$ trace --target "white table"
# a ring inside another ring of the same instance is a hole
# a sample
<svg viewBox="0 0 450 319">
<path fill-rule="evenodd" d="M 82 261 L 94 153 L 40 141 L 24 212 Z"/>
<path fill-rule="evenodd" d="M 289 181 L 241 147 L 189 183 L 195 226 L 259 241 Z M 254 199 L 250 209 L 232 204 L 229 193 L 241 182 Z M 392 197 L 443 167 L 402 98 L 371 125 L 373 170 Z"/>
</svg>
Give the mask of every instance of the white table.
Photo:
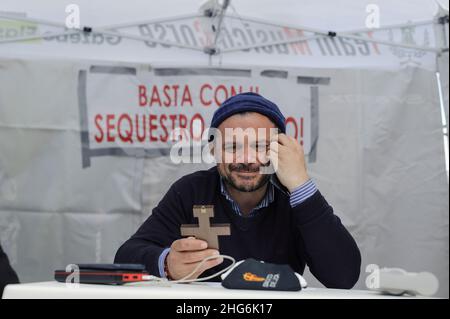
<svg viewBox="0 0 450 319">
<path fill-rule="evenodd" d="M 77 288 L 72 284 L 58 283 L 60 282 L 44 282 L 8 285 L 5 289 L 2 298 L 7 299 L 53 299 L 104 298 L 123 299 L 127 298 L 144 299 L 252 299 L 256 300 L 261 299 L 309 299 L 313 298 L 320 299 L 344 298 L 349 299 L 386 298 L 415 298 L 408 296 L 402 296 L 402 297 L 383 295 L 377 292 L 365 290 L 347 290 L 316 288 L 307 288 L 298 292 L 260 291 L 225 289 L 218 283 L 206 283 L 174 284 L 170 285 L 147 282 L 143 283 L 121 286 L 81 284 Z"/>
</svg>

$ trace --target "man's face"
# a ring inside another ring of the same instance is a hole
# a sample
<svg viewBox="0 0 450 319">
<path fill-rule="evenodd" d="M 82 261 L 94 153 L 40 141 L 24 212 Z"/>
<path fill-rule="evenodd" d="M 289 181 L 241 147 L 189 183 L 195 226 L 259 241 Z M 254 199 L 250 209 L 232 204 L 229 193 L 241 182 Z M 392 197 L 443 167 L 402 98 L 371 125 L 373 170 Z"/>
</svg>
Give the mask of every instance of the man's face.
<svg viewBox="0 0 450 319">
<path fill-rule="evenodd" d="M 263 115 L 253 112 L 247 112 L 231 116 L 221 123 L 218 128 L 221 134 L 221 143 L 216 143 L 216 147 L 221 146 L 221 161 L 218 165 L 218 171 L 225 181 L 227 185 L 239 191 L 246 192 L 250 192 L 258 190 L 266 184 L 270 178 L 270 174 L 261 174 L 260 170 L 261 166 L 267 166 L 268 162 L 267 153 L 269 149 L 271 128 L 272 132 L 277 128 L 270 119 Z"/>
</svg>

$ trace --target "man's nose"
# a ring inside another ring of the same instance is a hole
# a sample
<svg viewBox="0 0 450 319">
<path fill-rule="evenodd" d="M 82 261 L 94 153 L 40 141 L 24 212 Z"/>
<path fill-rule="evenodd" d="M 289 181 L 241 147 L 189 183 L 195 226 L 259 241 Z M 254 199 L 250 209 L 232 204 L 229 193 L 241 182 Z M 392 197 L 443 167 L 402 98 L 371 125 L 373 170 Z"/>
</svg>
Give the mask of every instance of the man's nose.
<svg viewBox="0 0 450 319">
<path fill-rule="evenodd" d="M 257 163 L 257 157 L 256 150 L 255 150 L 251 147 L 245 146 L 237 155 L 236 159 L 238 163 L 242 163 L 247 164 Z"/>
</svg>

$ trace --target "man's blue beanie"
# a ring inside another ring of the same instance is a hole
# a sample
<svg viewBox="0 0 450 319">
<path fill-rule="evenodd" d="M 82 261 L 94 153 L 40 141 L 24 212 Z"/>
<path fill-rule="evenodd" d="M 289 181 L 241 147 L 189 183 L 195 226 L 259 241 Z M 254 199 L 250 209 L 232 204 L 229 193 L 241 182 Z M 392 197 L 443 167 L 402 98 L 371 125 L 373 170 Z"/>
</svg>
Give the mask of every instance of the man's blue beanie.
<svg viewBox="0 0 450 319">
<path fill-rule="evenodd" d="M 260 95 L 255 93 L 249 92 L 238 94 L 227 99 L 221 105 L 214 113 L 211 123 L 211 128 L 216 128 L 227 118 L 235 114 L 245 112 L 256 112 L 266 116 L 267 117 L 272 120 L 282 133 L 286 132 L 285 118 L 279 109 L 277 105 Z"/>
</svg>

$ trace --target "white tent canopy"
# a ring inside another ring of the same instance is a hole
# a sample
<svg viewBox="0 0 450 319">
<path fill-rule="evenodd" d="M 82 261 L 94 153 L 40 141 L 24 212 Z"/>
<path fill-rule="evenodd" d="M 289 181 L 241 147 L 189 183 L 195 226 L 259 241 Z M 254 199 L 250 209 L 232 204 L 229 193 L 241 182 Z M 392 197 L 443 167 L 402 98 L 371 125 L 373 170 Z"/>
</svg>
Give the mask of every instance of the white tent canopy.
<svg viewBox="0 0 450 319">
<path fill-rule="evenodd" d="M 206 7 L 202 1 L 136 1 L 113 5 L 108 1 L 77 1 L 80 15 L 80 29 L 65 29 L 66 7 L 74 1 L 47 0 L 43 2 L 3 0 L 0 6 L 0 240 L 23 281 L 49 280 L 53 270 L 74 262 L 111 262 L 118 246 L 133 233 L 173 182 L 184 174 L 209 166 L 205 164 L 176 164 L 170 161 L 165 143 L 129 145 L 95 140 L 103 134 L 96 116 L 128 114 L 138 117 L 153 114 L 159 118 L 184 112 L 188 122 L 198 114 L 207 125 L 214 108 L 209 107 L 237 88 L 248 90 L 256 89 L 278 103 L 287 116 L 292 118 L 290 132 L 299 136 L 307 154 L 310 174 L 358 243 L 363 256 L 362 274 L 357 287 L 365 287 L 365 269 L 368 264 L 432 272 L 440 279 L 439 296 L 448 296 L 448 178 L 446 174 L 442 124 L 448 124 L 448 13 L 433 0 L 395 1 L 231 1 L 225 11 L 216 5 L 217 15 L 205 16 Z M 193 108 L 136 108 L 137 88 L 151 92 L 145 98 L 153 101 L 154 90 L 173 85 L 192 89 Z M 379 28 L 368 28 L 366 24 L 375 7 L 379 14 Z M 320 285 L 308 274 L 310 285 Z M 441 112 L 441 99 L 446 108 Z"/>
<path fill-rule="evenodd" d="M 63 37 L 46 39 L 47 45 L 42 54 L 48 56 L 97 58 L 139 62 L 147 62 L 153 58 L 144 50 L 129 50 L 121 51 L 121 47 L 133 45 L 128 41 L 123 41 L 112 50 L 85 50 L 106 41 L 112 45 L 119 43 L 113 39 L 103 39 L 100 35 L 111 38 L 119 31 L 126 40 L 144 41 L 151 37 L 156 43 L 147 46 L 157 49 L 165 44 L 201 52 L 207 47 L 214 46 L 214 43 L 204 44 L 189 38 L 191 30 L 182 27 L 193 27 L 189 24 L 197 17 L 199 24 L 192 24 L 204 37 L 200 42 L 210 36 L 213 42 L 216 35 L 220 34 L 217 46 L 221 53 L 211 63 L 242 63 L 244 57 L 240 48 L 254 47 L 260 44 L 295 43 L 296 39 L 312 37 L 312 41 L 332 31 L 341 37 L 345 34 L 347 40 L 365 39 L 369 44 L 394 43 L 403 48 L 414 47 L 422 48 L 425 52 L 441 52 L 447 48 L 447 44 L 433 34 L 423 33 L 415 35 L 407 30 L 409 26 L 432 26 L 438 24 L 438 18 L 445 15 L 445 5 L 438 6 L 438 2 L 426 0 L 403 2 L 394 5 L 388 1 L 373 1 L 368 3 L 349 0 L 338 2 L 343 9 L 336 11 L 334 2 L 332 6 L 327 1 L 310 3 L 299 1 L 289 1 L 273 4 L 249 1 L 230 2 L 224 10 L 214 1 L 207 5 L 194 1 L 171 1 L 169 8 L 156 2 L 150 3 L 139 1 L 134 5 L 118 9 L 101 2 L 77 2 L 77 14 L 80 30 L 86 27 L 92 29 L 92 34 L 84 33 L 84 37 Z M 58 35 L 82 33 L 76 30 L 64 29 L 66 22 L 72 22 L 70 15 L 75 13 L 69 3 L 59 2 L 53 5 L 49 0 L 47 5 L 7 1 L 0 14 L 4 18 L 12 16 L 40 25 L 42 32 L 33 32 L 31 27 L 21 29 L 16 35 L 5 28 L 1 42 L 5 54 L 9 52 L 17 57 L 17 46 L 8 46 L 3 43 L 19 40 L 33 39 L 40 35 Z M 213 24 L 218 30 L 221 22 L 224 29 L 243 28 L 247 35 L 231 31 L 231 36 L 239 39 L 229 44 L 224 34 L 210 32 L 210 28 Z M 157 62 L 170 62 L 179 61 L 177 50 L 166 51 L 162 56 L 158 56 Z M 346 52 L 345 43 L 326 53 L 330 55 L 347 56 L 356 54 L 352 52 Z M 181 51 L 186 60 L 203 63 L 205 59 L 202 54 L 193 54 L 187 51 Z M 301 61 L 288 57 L 279 63 L 298 66 L 310 62 L 305 55 Z M 251 62 L 267 64 L 267 56 L 257 59 L 262 54 L 246 54 Z M 267 34 L 258 34 L 258 29 L 253 35 L 250 29 L 273 27 Z M 209 19 L 203 19 L 205 10 L 212 8 L 216 15 Z M 86 44 L 68 50 L 62 44 Z M 406 29 L 401 35 L 382 31 L 397 30 Z M 350 67 L 357 61 L 353 60 L 343 66 Z M 58 49 L 50 50 L 54 43 L 59 43 Z M 146 28 L 145 24 L 158 25 L 153 28 Z M 282 26 L 284 33 L 280 37 L 278 33 Z M 35 48 L 33 54 L 40 54 L 39 49 Z M 125 14 L 126 10 L 131 10 L 130 14 Z M 226 16 L 222 22 L 222 13 Z M 371 36 L 370 31 L 378 36 Z M 265 13 L 268 8 L 271 14 Z M 94 33 L 99 33 L 97 39 Z"/>
</svg>

